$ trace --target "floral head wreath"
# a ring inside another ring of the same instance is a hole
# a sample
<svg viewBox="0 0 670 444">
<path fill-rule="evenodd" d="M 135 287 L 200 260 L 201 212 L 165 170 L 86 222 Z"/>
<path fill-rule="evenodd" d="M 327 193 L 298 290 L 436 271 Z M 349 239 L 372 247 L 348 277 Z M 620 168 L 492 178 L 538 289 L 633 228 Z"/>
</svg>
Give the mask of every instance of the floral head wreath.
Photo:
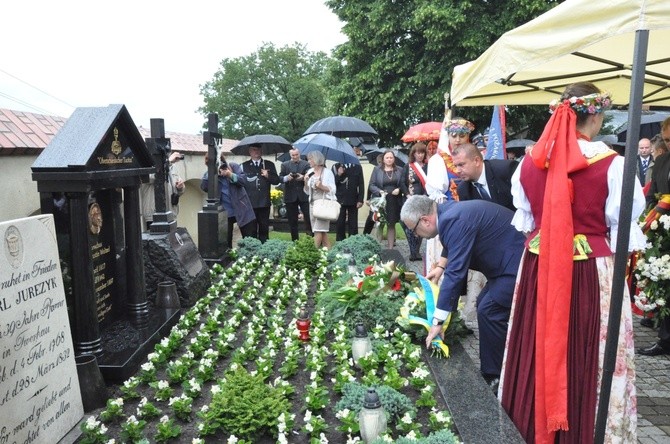
<svg viewBox="0 0 670 444">
<path fill-rule="evenodd" d="M 611 108 L 612 102 L 609 93 L 605 92 L 601 93 L 594 93 L 589 95 L 578 97 L 574 96 L 564 100 L 556 99 L 549 104 L 551 114 L 562 104 L 570 106 L 576 113 L 595 114 L 603 112 Z"/>
<path fill-rule="evenodd" d="M 464 134 L 468 134 L 472 132 L 475 128 L 472 123 L 465 119 L 455 119 L 448 122 L 447 131 L 449 133 Z"/>
</svg>

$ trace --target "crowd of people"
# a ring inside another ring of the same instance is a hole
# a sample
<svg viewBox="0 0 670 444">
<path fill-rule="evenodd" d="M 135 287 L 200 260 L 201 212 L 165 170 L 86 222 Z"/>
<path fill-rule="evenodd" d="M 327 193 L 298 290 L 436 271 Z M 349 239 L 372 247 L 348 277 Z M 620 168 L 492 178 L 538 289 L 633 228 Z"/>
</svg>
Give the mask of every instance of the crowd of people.
<svg viewBox="0 0 670 444">
<path fill-rule="evenodd" d="M 271 186 L 281 185 L 292 240 L 299 239 L 301 222 L 317 247 L 332 247 L 328 235 L 332 221 L 314 217 L 314 202 L 323 199 L 339 201 L 340 215 L 334 222 L 336 242 L 358 233 L 359 209 L 374 200 L 385 202 L 382 208 L 371 208 L 363 233 L 370 233 L 382 210 L 388 249 L 396 245 L 396 228 L 399 223 L 409 244 L 409 261 L 423 260 L 424 274 L 439 285 L 440 293 L 425 345 L 429 346 L 452 311 L 462 310 L 462 298 L 469 299 L 475 310 L 480 336 L 479 347 L 482 377 L 496 390 L 501 404 L 528 443 L 573 443 L 592 442 L 608 328 L 619 212 L 622 191 L 624 158 L 605 143 L 593 140 L 603 125 L 604 111 L 611 107 L 611 98 L 589 82 L 568 85 L 560 99 L 550 105 L 551 116 L 541 136 L 521 159 L 485 160 L 482 147 L 469 140 L 475 125 L 458 116 L 445 122 L 448 142 L 416 142 L 411 146 L 406 164 L 400 164 L 393 149 L 382 152 L 366 183 L 361 164 L 337 163 L 327 169 L 324 154 L 312 150 L 304 160 L 295 147 L 277 172 L 274 162 L 262 158 L 259 145 L 249 148 L 250 159 L 239 165 L 219 157 L 218 179 L 220 200 L 228 215 L 228 241 L 231 246 L 233 228 L 236 223 L 243 237 L 252 236 L 264 242 L 269 238 Z M 656 205 L 659 195 L 670 193 L 670 118 L 664 121 L 659 136 L 639 140 L 637 170 L 629 233 L 628 253 L 645 250 L 647 240 L 638 223 L 640 216 Z M 606 434 L 606 441 L 634 442 L 637 430 L 632 305 L 624 303 L 620 323 Z M 637 352 L 646 355 L 670 354 L 670 321 L 661 319 L 658 342 Z M 208 180 L 206 172 L 200 187 L 207 191 Z M 422 255 L 422 239 L 427 243 Z"/>
</svg>

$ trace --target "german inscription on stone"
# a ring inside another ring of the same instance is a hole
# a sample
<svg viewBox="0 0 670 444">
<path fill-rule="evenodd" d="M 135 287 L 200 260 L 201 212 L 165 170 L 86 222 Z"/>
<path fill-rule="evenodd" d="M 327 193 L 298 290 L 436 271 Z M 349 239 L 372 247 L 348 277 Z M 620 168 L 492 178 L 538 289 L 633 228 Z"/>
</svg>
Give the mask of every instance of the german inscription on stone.
<svg viewBox="0 0 670 444">
<path fill-rule="evenodd" d="M 57 248 L 53 215 L 43 215 L 0 223 L 3 251 L 0 255 L 0 419 L 0 444 L 54 443 L 63 437 L 83 417 L 83 411 Z"/>
</svg>

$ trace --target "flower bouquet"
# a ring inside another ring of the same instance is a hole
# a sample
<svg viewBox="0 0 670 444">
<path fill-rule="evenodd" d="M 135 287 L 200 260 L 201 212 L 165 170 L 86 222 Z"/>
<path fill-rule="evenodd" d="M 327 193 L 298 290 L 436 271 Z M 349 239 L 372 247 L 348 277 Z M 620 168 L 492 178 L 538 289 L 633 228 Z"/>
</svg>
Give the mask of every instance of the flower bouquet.
<svg viewBox="0 0 670 444">
<path fill-rule="evenodd" d="M 648 240 L 645 251 L 641 253 L 635 265 L 635 274 L 639 291 L 634 297 L 636 306 L 645 312 L 656 311 L 658 315 L 657 319 L 662 319 L 670 313 L 667 304 L 670 293 L 670 195 L 663 195 L 656 208 L 650 212 L 641 224 L 642 228 L 646 235 Z"/>
<path fill-rule="evenodd" d="M 272 205 L 278 208 L 282 206 L 283 206 L 283 191 L 275 188 L 273 188 L 270 192 L 270 197 Z"/>
<path fill-rule="evenodd" d="M 362 300 L 368 298 L 376 298 L 381 295 L 401 297 L 402 295 L 403 286 L 400 278 L 403 270 L 396 266 L 394 260 L 386 263 L 367 266 L 362 273 L 358 273 L 354 275 L 349 285 L 344 286 L 338 290 L 336 296 L 341 305 L 334 315 L 339 318 L 346 316 L 348 310 L 357 307 Z"/>
<path fill-rule="evenodd" d="M 416 288 L 406 296 L 405 301 L 400 310 L 400 315 L 395 321 L 407 330 L 413 325 L 417 325 L 424 328 L 427 334 L 431 327 L 431 323 L 437 302 L 439 291 L 439 287 L 424 277 L 419 275 L 418 278 L 420 284 L 420 288 Z M 449 357 L 449 349 L 448 344 L 457 338 L 465 335 L 465 328 L 457 311 L 449 314 L 443 325 L 440 333 L 441 337 L 436 337 L 432 342 L 432 351 L 440 356 Z"/>
</svg>

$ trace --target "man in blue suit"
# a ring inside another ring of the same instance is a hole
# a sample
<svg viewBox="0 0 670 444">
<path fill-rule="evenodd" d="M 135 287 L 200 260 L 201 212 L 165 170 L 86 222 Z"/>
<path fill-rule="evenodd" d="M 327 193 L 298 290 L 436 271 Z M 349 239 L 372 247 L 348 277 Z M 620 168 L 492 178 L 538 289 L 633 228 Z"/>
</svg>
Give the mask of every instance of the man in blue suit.
<svg viewBox="0 0 670 444">
<path fill-rule="evenodd" d="M 480 271 L 488 281 L 477 298 L 477 312 L 480 337 L 480 350 L 481 372 L 487 382 L 495 387 L 501 370 L 511 305 L 517 272 L 524 247 L 525 237 L 511 225 L 514 212 L 502 206 L 485 200 L 475 200 L 463 202 L 447 201 L 438 205 L 428 196 L 409 196 L 401 211 L 401 219 L 418 237 L 431 238 L 438 235 L 445 250 L 438 265 L 444 272 L 436 308 L 426 343 L 429 347 L 433 338 L 439 334 L 442 324 L 449 314 L 457 309 L 459 297 L 463 294 L 467 281 L 468 269 Z"/>
</svg>

